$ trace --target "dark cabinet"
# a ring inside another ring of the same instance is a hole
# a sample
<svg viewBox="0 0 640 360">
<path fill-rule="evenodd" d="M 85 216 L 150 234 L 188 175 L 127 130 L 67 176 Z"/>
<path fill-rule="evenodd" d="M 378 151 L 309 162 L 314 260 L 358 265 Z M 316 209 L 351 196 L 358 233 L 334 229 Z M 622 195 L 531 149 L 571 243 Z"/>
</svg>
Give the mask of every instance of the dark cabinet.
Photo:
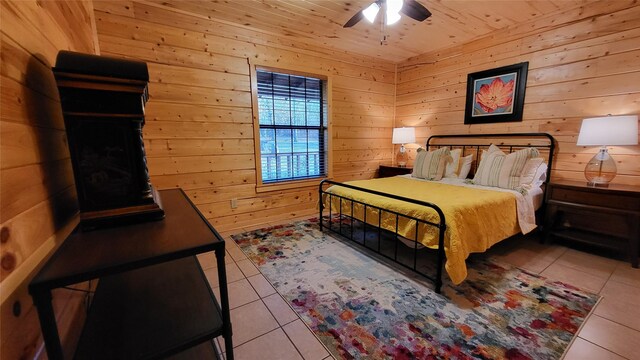
<svg viewBox="0 0 640 360">
<path fill-rule="evenodd" d="M 545 232 L 548 238 L 554 236 L 572 241 L 619 250 L 629 254 L 630 261 L 633 267 L 638 268 L 640 234 L 640 188 L 634 186 L 611 184 L 607 188 L 601 187 L 589 187 L 586 183 L 571 181 L 553 181 L 547 185 L 547 206 L 545 224 Z"/>
<path fill-rule="evenodd" d="M 379 167 L 378 178 L 382 178 L 394 176 L 407 174 L 411 174 L 412 172 L 412 167 L 401 167 L 381 165 Z"/>
</svg>

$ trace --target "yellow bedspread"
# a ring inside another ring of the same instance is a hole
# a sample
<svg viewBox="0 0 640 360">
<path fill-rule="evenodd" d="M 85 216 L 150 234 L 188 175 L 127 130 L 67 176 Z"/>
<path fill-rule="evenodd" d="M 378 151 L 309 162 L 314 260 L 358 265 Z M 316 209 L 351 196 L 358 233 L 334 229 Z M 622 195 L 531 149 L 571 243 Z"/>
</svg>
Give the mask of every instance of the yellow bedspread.
<svg viewBox="0 0 640 360">
<path fill-rule="evenodd" d="M 458 284 L 466 278 L 467 274 L 465 260 L 471 252 L 483 252 L 494 244 L 515 234 L 520 231 L 517 218 L 515 195 L 510 193 L 487 190 L 423 181 L 400 177 L 390 177 L 377 179 L 346 182 L 351 185 L 436 204 L 445 213 L 446 225 L 445 238 L 446 270 L 454 284 Z M 337 186 L 333 186 L 326 190 L 332 193 L 435 223 L 439 223 L 439 217 L 432 208 L 408 203 Z M 436 249 L 438 244 L 437 228 L 420 223 L 418 230 L 418 241 L 429 248 Z M 408 239 L 415 239 L 416 221 L 400 217 L 398 221 L 398 233 Z M 381 220 L 382 228 L 393 232 L 396 228 L 396 215 L 382 211 Z M 378 225 L 379 217 L 378 210 L 367 207 L 366 219 L 369 224 Z M 364 221 L 364 206 L 354 203 L 352 216 L 359 220 Z M 342 213 L 351 216 L 351 202 L 342 200 Z M 340 200 L 334 196 L 331 206 L 333 212 L 339 212 Z M 329 206 L 329 199 L 326 195 L 323 201 L 325 206 Z"/>
</svg>

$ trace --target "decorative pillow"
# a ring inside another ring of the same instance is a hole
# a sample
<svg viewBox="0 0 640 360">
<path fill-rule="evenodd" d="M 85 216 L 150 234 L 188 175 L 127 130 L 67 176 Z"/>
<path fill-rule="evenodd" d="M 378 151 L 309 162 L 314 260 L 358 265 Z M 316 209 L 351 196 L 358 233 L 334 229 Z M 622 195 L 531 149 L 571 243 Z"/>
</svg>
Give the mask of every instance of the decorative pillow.
<svg viewBox="0 0 640 360">
<path fill-rule="evenodd" d="M 424 148 L 418 148 L 417 151 L 412 171 L 412 177 L 415 177 L 420 178 L 422 170 L 422 165 L 427 154 L 427 150 L 426 152 Z"/>
<path fill-rule="evenodd" d="M 499 147 L 493 144 L 491 144 L 486 152 L 489 153 L 495 152 L 497 151 L 501 151 Z M 485 151 L 483 151 L 483 155 L 484 155 Z"/>
<path fill-rule="evenodd" d="M 414 163 L 412 176 L 425 179 L 438 181 L 443 177 L 447 162 L 451 162 L 450 150 L 446 147 L 444 147 L 434 151 L 423 151 L 419 152 Z"/>
<path fill-rule="evenodd" d="M 478 170 L 473 180 L 476 184 L 488 186 L 493 186 L 510 189 L 514 189 L 520 185 L 520 176 L 525 165 L 528 159 L 539 156 L 539 151 L 534 148 L 527 148 L 516 151 L 507 155 L 501 151 L 491 151 L 491 147 L 488 153 L 484 154 L 479 166 Z"/>
<path fill-rule="evenodd" d="M 519 186 L 529 190 L 538 187 L 546 180 L 546 175 L 547 165 L 543 161 L 545 160 L 542 158 L 530 158 L 526 163 L 521 174 L 520 179 Z"/>
<path fill-rule="evenodd" d="M 480 157 L 480 162 L 476 170 L 475 175 L 473 179 L 473 183 L 480 185 L 487 185 L 489 181 L 489 175 L 491 167 L 501 166 L 502 159 L 497 155 L 504 156 L 506 155 L 495 145 L 491 144 L 487 150 L 482 150 Z M 500 164 L 493 165 L 493 161 L 500 161 Z M 497 180 L 495 185 L 497 187 Z"/>
<path fill-rule="evenodd" d="M 444 177 L 451 178 L 457 178 L 458 176 L 457 174 L 459 169 L 460 159 L 462 153 L 462 149 L 455 149 L 450 151 L 450 156 L 452 157 L 452 161 L 447 164 Z"/>
<path fill-rule="evenodd" d="M 502 188 L 514 189 L 518 187 L 520 183 L 520 176 L 527 161 L 532 158 L 537 157 L 540 155 L 538 150 L 534 148 L 525 148 L 511 153 L 506 156 L 502 167 L 498 186 Z"/>
<path fill-rule="evenodd" d="M 491 144 L 487 150 L 482 150 L 480 154 L 479 155 L 479 159 L 480 163 L 478 166 L 479 169 L 480 165 L 481 163 L 482 165 L 482 159 L 484 159 L 487 154 L 498 151 L 501 151 L 500 148 L 493 144 Z"/>
<path fill-rule="evenodd" d="M 527 160 L 521 174 L 520 179 L 519 186 L 528 186 L 532 184 L 536 173 L 538 168 L 542 165 L 544 159 L 540 158 L 532 158 Z"/>
<path fill-rule="evenodd" d="M 462 157 L 459 162 L 459 170 L 457 174 L 457 178 L 465 179 L 468 175 L 470 171 L 473 160 L 473 155 L 467 155 L 469 156 Z"/>
</svg>

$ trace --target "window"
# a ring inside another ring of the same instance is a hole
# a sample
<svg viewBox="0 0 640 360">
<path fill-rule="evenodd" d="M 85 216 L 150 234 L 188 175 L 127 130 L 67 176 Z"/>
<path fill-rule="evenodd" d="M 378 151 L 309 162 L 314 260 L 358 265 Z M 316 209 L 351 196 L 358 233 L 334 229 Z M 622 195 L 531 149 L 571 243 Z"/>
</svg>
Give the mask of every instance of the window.
<svg viewBox="0 0 640 360">
<path fill-rule="evenodd" d="M 325 91 L 326 83 L 323 79 L 268 71 L 263 69 L 256 69 L 257 85 L 257 97 L 262 183 L 270 183 L 326 176 L 326 140 L 327 136 Z"/>
</svg>

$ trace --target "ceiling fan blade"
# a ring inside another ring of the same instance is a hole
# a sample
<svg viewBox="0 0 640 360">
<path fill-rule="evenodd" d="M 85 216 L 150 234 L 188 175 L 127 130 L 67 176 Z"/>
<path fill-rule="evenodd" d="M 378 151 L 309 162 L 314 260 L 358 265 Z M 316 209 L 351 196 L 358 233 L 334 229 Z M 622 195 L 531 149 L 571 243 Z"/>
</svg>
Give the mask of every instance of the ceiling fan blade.
<svg viewBox="0 0 640 360">
<path fill-rule="evenodd" d="M 414 0 L 405 0 L 401 12 L 410 17 L 418 21 L 423 21 L 432 15 L 430 11 L 426 9 L 423 5 Z"/>
<path fill-rule="evenodd" d="M 353 26 L 358 23 L 358 22 L 364 18 L 363 10 L 361 10 L 355 14 L 348 22 L 343 25 L 343 28 L 348 28 Z"/>
</svg>

